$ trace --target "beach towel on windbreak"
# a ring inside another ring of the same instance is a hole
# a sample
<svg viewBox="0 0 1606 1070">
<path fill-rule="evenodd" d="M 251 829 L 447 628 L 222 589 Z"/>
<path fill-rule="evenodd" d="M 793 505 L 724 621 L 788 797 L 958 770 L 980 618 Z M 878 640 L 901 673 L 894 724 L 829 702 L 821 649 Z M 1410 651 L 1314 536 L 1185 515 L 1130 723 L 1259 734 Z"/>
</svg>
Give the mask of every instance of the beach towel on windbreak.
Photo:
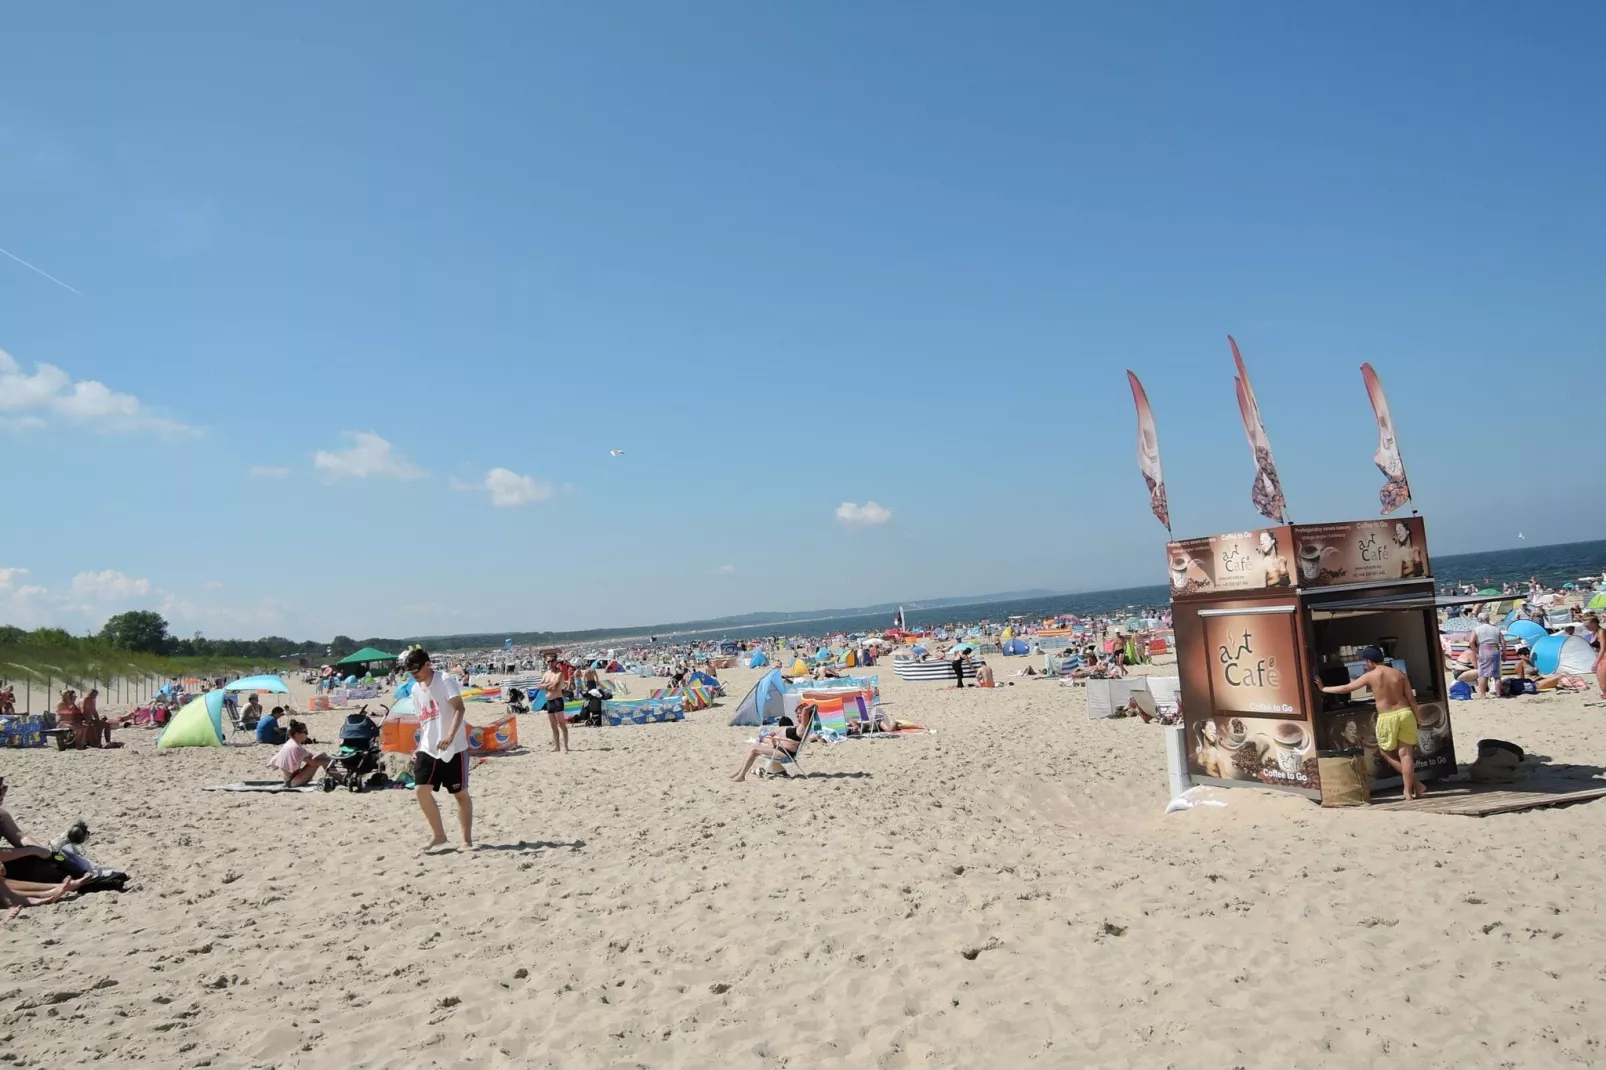
<svg viewBox="0 0 1606 1070">
<path fill-rule="evenodd" d="M 286 793 L 315 792 L 321 790 L 317 785 L 290 786 L 280 781 L 252 781 L 223 785 L 204 786 L 201 790 L 252 793 Z"/>
</svg>

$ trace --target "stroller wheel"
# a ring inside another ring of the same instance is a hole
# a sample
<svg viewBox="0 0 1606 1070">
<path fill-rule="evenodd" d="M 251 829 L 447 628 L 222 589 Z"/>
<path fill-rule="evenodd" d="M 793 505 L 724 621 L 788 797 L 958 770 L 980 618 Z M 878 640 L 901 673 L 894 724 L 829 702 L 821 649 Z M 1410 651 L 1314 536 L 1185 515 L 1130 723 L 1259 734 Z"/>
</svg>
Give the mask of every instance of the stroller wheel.
<svg viewBox="0 0 1606 1070">
<path fill-rule="evenodd" d="M 336 781 L 326 775 L 322 781 L 322 790 L 327 793 L 334 791 L 337 785 Z"/>
</svg>

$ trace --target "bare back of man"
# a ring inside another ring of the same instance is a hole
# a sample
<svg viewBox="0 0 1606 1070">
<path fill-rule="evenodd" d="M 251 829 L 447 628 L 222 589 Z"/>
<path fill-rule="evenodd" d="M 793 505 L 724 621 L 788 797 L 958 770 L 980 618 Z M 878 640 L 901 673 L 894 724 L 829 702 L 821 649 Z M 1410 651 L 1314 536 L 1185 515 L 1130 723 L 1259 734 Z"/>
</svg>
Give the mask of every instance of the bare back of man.
<svg viewBox="0 0 1606 1070">
<path fill-rule="evenodd" d="M 1388 665 L 1378 665 L 1362 675 L 1360 680 L 1372 689 L 1379 711 L 1389 710 L 1415 709 L 1414 694 L 1407 675 Z"/>
</svg>

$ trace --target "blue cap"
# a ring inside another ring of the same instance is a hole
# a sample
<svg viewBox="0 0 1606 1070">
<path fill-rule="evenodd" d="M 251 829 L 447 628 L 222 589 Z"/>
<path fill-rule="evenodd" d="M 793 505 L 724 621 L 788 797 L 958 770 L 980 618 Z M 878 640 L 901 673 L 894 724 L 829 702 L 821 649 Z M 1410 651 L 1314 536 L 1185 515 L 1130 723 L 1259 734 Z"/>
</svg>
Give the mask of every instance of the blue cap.
<svg viewBox="0 0 1606 1070">
<path fill-rule="evenodd" d="M 1381 664 L 1385 661 L 1383 654 L 1379 648 L 1375 646 L 1368 646 L 1360 651 L 1360 657 L 1364 660 L 1377 664 Z"/>
</svg>

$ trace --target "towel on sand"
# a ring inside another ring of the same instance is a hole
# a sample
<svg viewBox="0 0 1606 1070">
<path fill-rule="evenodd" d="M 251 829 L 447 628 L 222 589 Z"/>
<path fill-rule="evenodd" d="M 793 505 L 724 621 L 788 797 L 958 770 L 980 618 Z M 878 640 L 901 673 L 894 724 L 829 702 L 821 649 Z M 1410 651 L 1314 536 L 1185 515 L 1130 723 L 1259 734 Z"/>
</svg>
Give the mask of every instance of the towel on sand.
<svg viewBox="0 0 1606 1070">
<path fill-rule="evenodd" d="M 207 786 L 201 790 L 210 791 L 275 793 L 294 792 L 311 792 L 322 790 L 316 785 L 289 786 L 280 781 L 250 781 L 231 784 Z"/>
</svg>

